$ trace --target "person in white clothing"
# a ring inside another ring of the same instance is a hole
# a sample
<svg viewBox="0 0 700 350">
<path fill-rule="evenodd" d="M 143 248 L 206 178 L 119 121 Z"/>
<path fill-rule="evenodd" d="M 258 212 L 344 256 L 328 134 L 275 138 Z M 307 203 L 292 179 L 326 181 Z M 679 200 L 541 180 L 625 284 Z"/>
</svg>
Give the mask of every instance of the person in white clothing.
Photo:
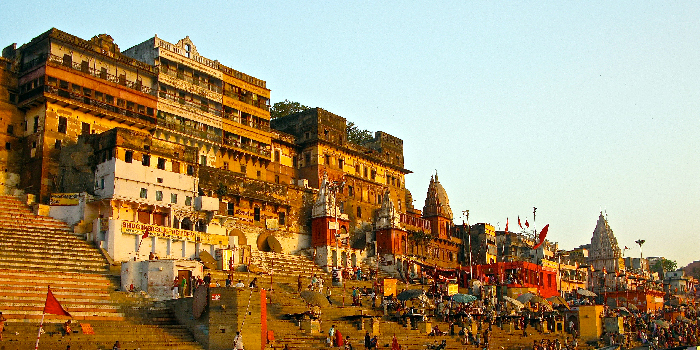
<svg viewBox="0 0 700 350">
<path fill-rule="evenodd" d="M 244 349 L 243 345 L 242 336 L 240 333 L 241 332 L 237 332 L 233 342 L 233 349 L 238 350 L 242 350 Z"/>
</svg>

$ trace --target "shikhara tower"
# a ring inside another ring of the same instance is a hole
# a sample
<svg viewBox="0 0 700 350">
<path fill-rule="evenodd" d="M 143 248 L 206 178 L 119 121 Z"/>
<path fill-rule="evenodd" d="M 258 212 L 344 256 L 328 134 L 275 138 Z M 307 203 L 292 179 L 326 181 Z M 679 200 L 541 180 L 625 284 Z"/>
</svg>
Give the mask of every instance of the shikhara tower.
<svg viewBox="0 0 700 350">
<path fill-rule="evenodd" d="M 589 261 L 595 270 L 601 270 L 605 269 L 608 272 L 616 272 L 624 268 L 624 263 L 622 260 L 620 248 L 611 228 L 602 212 L 601 211 L 591 241 L 591 245 L 589 253 Z"/>
</svg>

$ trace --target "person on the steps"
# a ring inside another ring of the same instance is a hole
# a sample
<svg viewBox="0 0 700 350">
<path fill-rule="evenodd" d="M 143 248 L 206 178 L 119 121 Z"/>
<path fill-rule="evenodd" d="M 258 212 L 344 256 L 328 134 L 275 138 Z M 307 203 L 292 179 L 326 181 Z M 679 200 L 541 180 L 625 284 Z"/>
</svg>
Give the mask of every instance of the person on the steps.
<svg viewBox="0 0 700 350">
<path fill-rule="evenodd" d="M 233 349 L 236 350 L 243 350 L 244 348 L 243 344 L 242 335 L 241 336 L 240 332 L 236 332 L 236 337 L 234 338 L 233 345 Z"/>
<path fill-rule="evenodd" d="M 3 340 L 3 334 L 5 326 L 5 321 L 7 320 L 3 315 L 1 311 L 0 314 L 0 341 Z"/>
<path fill-rule="evenodd" d="M 67 320 L 64 324 L 64 327 L 65 335 L 71 335 L 72 331 L 71 326 L 71 320 Z"/>
</svg>

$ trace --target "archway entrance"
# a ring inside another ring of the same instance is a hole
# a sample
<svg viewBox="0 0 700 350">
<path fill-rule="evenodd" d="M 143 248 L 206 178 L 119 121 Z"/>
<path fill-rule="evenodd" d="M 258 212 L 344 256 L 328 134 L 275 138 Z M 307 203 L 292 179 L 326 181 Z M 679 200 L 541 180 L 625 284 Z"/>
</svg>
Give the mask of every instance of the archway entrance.
<svg viewBox="0 0 700 350">
<path fill-rule="evenodd" d="M 259 251 L 281 253 L 282 249 L 280 242 L 276 239 L 272 233 L 266 232 L 258 236 L 257 242 L 257 247 Z"/>
</svg>

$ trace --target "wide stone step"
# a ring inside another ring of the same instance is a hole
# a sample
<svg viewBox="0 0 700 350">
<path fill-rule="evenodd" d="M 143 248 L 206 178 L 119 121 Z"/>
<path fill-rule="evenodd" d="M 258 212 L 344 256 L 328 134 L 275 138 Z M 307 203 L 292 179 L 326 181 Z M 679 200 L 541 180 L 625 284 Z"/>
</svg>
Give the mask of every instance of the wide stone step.
<svg viewBox="0 0 700 350">
<path fill-rule="evenodd" d="M 42 249 L 31 247 L 22 247 L 14 245 L 0 247 L 0 254 L 1 254 L 10 258 L 39 259 L 45 259 L 46 256 L 60 256 L 61 260 L 71 259 L 77 261 L 88 264 L 101 265 L 106 264 L 105 258 L 93 248 L 89 250 L 71 249 L 65 249 L 64 253 L 59 255 L 54 253 L 62 250 L 47 248 Z"/>
<path fill-rule="evenodd" d="M 79 236 L 66 229 L 47 228 L 32 226 L 21 226 L 14 228 L 0 224 L 0 237 L 17 237 L 48 240 L 46 239 L 56 239 L 68 241 L 85 242 L 84 240 L 81 240 Z"/>
<path fill-rule="evenodd" d="M 68 261 L 63 261 L 61 265 L 47 265 L 47 262 L 52 262 L 53 260 L 44 261 L 16 260 L 8 259 L 0 257 L 0 268 L 5 269 L 30 269 L 39 271 L 68 272 L 80 272 L 89 271 L 94 272 L 105 271 L 107 265 L 101 266 L 91 266 L 87 264 L 72 263 Z"/>
<path fill-rule="evenodd" d="M 4 281 L 8 280 L 15 281 L 25 279 L 31 279 L 40 278 L 46 280 L 56 281 L 57 282 L 78 280 L 86 282 L 93 281 L 103 283 L 109 283 L 109 279 L 106 278 L 108 271 L 103 271 L 99 273 L 75 272 L 66 272 L 62 274 L 56 274 L 52 272 L 46 272 L 21 269 L 4 269 L 0 268 L 0 281 Z"/>
</svg>

